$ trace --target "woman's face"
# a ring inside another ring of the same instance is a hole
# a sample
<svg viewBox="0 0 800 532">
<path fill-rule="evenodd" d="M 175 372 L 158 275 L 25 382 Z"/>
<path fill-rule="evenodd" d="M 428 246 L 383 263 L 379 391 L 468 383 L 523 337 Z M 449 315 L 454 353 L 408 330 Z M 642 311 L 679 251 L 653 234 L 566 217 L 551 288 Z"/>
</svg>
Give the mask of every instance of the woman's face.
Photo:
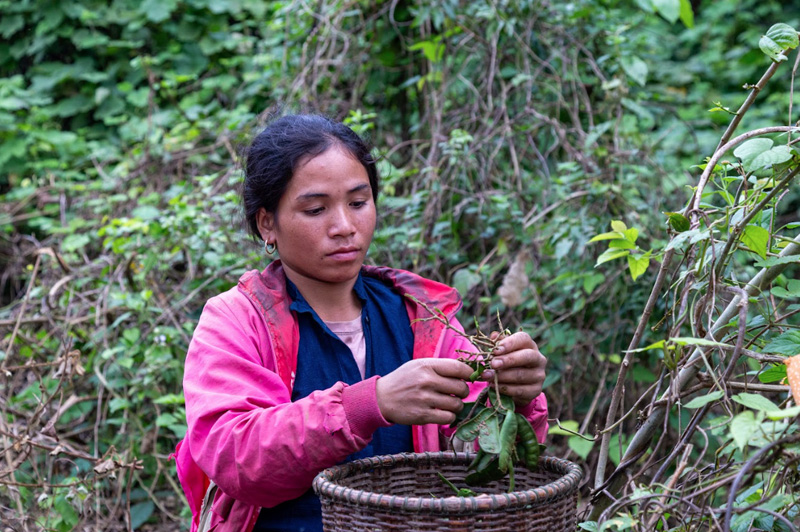
<svg viewBox="0 0 800 532">
<path fill-rule="evenodd" d="M 345 149 L 335 144 L 320 155 L 301 161 L 279 203 L 275 214 L 261 209 L 256 217 L 264 241 L 276 244 L 285 273 L 300 289 L 316 282 L 331 284 L 354 282 L 363 263 L 376 226 L 376 209 L 367 172 L 363 165 Z"/>
</svg>

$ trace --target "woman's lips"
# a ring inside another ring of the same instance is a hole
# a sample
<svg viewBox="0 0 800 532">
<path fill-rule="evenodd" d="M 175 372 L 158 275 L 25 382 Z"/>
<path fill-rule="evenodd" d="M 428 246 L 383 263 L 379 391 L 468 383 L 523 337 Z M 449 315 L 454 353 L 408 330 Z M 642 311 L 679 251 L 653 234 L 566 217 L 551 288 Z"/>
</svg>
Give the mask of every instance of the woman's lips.
<svg viewBox="0 0 800 532">
<path fill-rule="evenodd" d="M 359 256 L 359 250 L 356 248 L 347 248 L 338 250 L 328 255 L 328 256 L 334 260 L 341 261 L 349 261 L 357 259 Z"/>
</svg>

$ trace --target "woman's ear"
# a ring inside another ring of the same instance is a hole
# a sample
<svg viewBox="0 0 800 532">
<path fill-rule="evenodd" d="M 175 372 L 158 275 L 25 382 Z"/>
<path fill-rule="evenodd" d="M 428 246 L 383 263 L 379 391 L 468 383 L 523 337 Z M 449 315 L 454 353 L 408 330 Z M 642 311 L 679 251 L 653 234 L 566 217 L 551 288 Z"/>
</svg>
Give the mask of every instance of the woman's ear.
<svg viewBox="0 0 800 532">
<path fill-rule="evenodd" d="M 259 232 L 262 238 L 265 242 L 274 243 L 275 241 L 274 228 L 275 226 L 274 213 L 267 212 L 265 208 L 261 207 L 256 215 L 256 220 Z"/>
</svg>

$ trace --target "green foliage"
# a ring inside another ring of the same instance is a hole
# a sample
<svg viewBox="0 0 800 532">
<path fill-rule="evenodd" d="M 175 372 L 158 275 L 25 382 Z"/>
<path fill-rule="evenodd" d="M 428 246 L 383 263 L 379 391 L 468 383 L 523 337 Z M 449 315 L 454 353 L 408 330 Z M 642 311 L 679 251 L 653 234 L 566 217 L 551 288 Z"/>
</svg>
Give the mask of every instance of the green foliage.
<svg viewBox="0 0 800 532">
<path fill-rule="evenodd" d="M 624 222 L 616 220 L 611 222 L 612 231 L 597 235 L 591 238 L 589 242 L 609 240 L 608 249 L 597 258 L 596 267 L 611 260 L 626 257 L 631 277 L 633 281 L 646 272 L 650 263 L 652 251 L 641 252 L 636 243 L 639 233 L 637 228 L 627 228 Z"/>
<path fill-rule="evenodd" d="M 131 2 L 0 0 L 0 358 L 3 395 L 0 447 L 22 457 L 13 475 L 0 477 L 0 520 L 16 524 L 25 516 L 44 530 L 99 529 L 187 526 L 187 511 L 168 457 L 186 427 L 181 387 L 183 357 L 206 298 L 232 287 L 242 272 L 265 264 L 239 230 L 239 150 L 274 109 L 319 110 L 344 120 L 376 144 L 382 173 L 379 226 L 369 260 L 415 271 L 456 286 L 465 299 L 464 313 L 491 325 L 499 312 L 505 324 L 531 332 L 550 360 L 546 385 L 552 415 L 572 432 L 553 432 L 551 448 L 596 465 L 600 446 L 574 433 L 601 425 L 613 381 L 665 253 L 677 253 L 687 265 L 670 272 L 671 297 L 659 297 L 640 345 L 661 346 L 639 351 L 626 390 L 630 403 L 680 367 L 703 340 L 704 314 L 683 311 L 701 304 L 712 314 L 709 266 L 716 279 L 737 287 L 761 268 L 788 267 L 767 292 L 750 302 L 745 326 L 747 347 L 775 357 L 800 353 L 793 314 L 800 292 L 793 278 L 800 254 L 779 255 L 798 227 L 796 189 L 768 198 L 797 162 L 797 150 L 782 137 L 753 137 L 715 163 L 699 206 L 712 217 L 706 221 L 681 208 L 742 99 L 773 60 L 783 64 L 797 46 L 798 19 L 778 0 L 700 2 L 669 0 L 546 2 L 338 2 L 318 5 L 306 2 L 209 0 Z M 686 411 L 728 408 L 730 417 L 703 427 L 720 456 L 735 446 L 734 463 L 790 425 L 779 418 L 792 409 L 760 410 L 705 389 L 695 397 L 680 398 Z M 744 130 L 786 122 L 790 80 L 776 75 L 739 125 Z M 632 415 L 614 436 L 609 458 L 618 464 L 637 422 Z M 780 383 L 786 367 L 771 359 L 768 369 L 747 366 L 763 382 Z M 765 483 L 769 507 L 791 514 L 793 502 Z M 645 527 L 623 510 L 598 527 Z M 747 510 L 733 518 L 739 527 L 767 519 Z M 607 251 L 592 245 L 611 223 Z M 687 426 L 679 414 L 670 413 L 670 426 Z M 678 438 L 667 430 L 668 448 Z"/>
<path fill-rule="evenodd" d="M 783 52 L 796 48 L 800 43 L 798 39 L 798 31 L 787 24 L 783 23 L 779 23 L 772 26 L 761 39 L 759 42 L 759 46 L 762 51 L 774 61 L 778 62 L 785 61 L 787 58 Z"/>
</svg>

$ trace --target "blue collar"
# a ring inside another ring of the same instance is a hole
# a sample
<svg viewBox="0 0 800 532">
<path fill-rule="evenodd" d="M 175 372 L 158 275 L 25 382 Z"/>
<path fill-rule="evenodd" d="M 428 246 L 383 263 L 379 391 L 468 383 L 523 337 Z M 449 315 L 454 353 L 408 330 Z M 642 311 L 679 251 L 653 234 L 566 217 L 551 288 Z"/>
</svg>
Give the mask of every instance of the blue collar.
<svg viewBox="0 0 800 532">
<path fill-rule="evenodd" d="M 310 312 L 316 315 L 316 313 L 293 282 L 286 276 L 286 283 L 287 293 L 292 301 L 290 309 L 296 312 Z M 367 293 L 362 276 L 360 271 L 354 285 L 353 289 L 363 306 L 367 300 Z"/>
</svg>

